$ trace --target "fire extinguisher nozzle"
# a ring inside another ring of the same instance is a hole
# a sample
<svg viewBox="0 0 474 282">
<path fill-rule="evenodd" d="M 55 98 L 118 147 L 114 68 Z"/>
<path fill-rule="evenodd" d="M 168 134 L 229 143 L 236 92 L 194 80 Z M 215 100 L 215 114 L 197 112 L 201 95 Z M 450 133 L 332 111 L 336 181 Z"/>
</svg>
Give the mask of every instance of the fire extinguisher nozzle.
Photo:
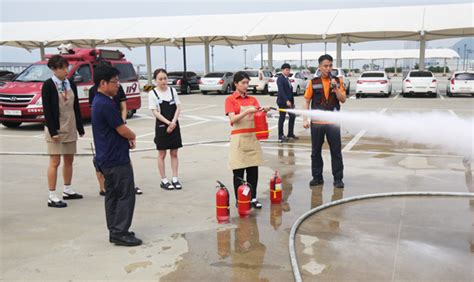
<svg viewBox="0 0 474 282">
<path fill-rule="evenodd" d="M 218 188 L 225 188 L 225 185 L 221 182 L 218 180 L 215 181 L 219 184 Z"/>
</svg>

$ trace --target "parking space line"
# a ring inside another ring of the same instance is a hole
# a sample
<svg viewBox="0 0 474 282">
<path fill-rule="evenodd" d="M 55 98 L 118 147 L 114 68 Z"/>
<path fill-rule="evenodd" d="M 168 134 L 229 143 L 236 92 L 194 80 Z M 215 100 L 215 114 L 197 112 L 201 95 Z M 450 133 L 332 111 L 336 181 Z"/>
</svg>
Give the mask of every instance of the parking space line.
<svg viewBox="0 0 474 282">
<path fill-rule="evenodd" d="M 347 145 L 343 148 L 342 152 L 346 152 L 350 151 L 353 147 L 362 137 L 367 131 L 365 130 L 361 130 Z"/>
<path fill-rule="evenodd" d="M 347 152 L 351 150 L 363 136 L 368 131 L 364 130 L 361 130 L 347 145 L 343 148 L 342 152 Z M 387 110 L 387 108 L 383 108 L 383 109 L 379 111 L 379 114 L 382 114 L 386 112 Z"/>
<path fill-rule="evenodd" d="M 399 98 L 400 94 L 399 92 L 393 99 L 394 99 L 394 100 Z"/>
<path fill-rule="evenodd" d="M 442 94 L 439 94 L 440 99 L 443 100 L 445 99 Z"/>
<path fill-rule="evenodd" d="M 457 118 L 459 117 L 453 110 L 449 109 L 448 112 L 453 116 Z"/>
<path fill-rule="evenodd" d="M 0 137 L 13 138 L 39 138 L 44 137 L 44 134 L 40 134 L 42 135 L 37 135 L 33 136 L 29 135 L 0 135 Z"/>
</svg>

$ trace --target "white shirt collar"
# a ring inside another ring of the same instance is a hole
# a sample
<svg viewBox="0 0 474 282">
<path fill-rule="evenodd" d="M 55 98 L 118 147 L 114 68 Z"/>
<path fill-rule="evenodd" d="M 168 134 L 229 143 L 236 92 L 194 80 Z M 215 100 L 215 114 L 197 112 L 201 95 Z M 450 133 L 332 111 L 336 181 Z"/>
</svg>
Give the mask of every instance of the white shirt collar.
<svg viewBox="0 0 474 282">
<path fill-rule="evenodd" d="M 62 87 L 62 85 L 63 81 L 62 81 L 53 74 L 52 79 L 54 83 L 55 81 L 55 84 Z M 67 89 L 70 89 L 70 83 L 68 79 L 66 78 L 64 81 Z"/>
</svg>

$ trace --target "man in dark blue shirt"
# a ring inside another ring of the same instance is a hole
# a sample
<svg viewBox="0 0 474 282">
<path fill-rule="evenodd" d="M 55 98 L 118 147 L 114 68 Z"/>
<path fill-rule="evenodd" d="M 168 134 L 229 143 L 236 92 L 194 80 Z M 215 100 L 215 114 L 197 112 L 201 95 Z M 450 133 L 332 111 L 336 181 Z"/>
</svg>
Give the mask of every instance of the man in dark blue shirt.
<svg viewBox="0 0 474 282">
<path fill-rule="evenodd" d="M 94 82 L 98 87 L 96 95 L 93 101 L 92 110 L 92 128 L 96 150 L 96 160 L 98 168 L 101 170 L 105 178 L 105 188 L 106 192 L 105 199 L 106 219 L 109 232 L 109 241 L 118 245 L 131 246 L 136 246 L 142 243 L 141 239 L 136 238 L 134 233 L 129 231 L 132 221 L 135 203 L 135 190 L 133 170 L 130 163 L 129 149 L 134 149 L 136 136 L 125 124 L 118 111 L 113 99 L 119 90 L 118 70 L 112 66 L 103 65 L 96 68 L 94 74 Z"/>
<path fill-rule="evenodd" d="M 294 101 L 293 90 L 291 83 L 289 79 L 291 67 L 288 63 L 284 63 L 281 68 L 281 75 L 277 78 L 278 96 L 277 100 L 277 104 L 279 108 L 287 109 L 291 109 L 295 107 Z M 289 123 L 288 134 L 287 138 L 284 134 L 284 124 L 286 117 L 287 112 L 279 112 L 278 131 L 278 137 L 280 142 L 287 142 L 289 138 L 298 139 L 294 134 L 294 127 L 296 118 L 295 114 L 288 113 L 289 117 Z"/>
</svg>

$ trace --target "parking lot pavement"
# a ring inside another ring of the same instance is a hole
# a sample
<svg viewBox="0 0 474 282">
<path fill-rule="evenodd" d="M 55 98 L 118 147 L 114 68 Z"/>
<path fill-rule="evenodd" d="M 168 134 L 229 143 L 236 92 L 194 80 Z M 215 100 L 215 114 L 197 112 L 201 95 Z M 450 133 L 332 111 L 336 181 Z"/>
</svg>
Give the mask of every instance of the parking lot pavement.
<svg viewBox="0 0 474 282">
<path fill-rule="evenodd" d="M 87 122 L 85 138 L 80 139 L 74 166 L 73 186 L 86 197 L 71 203 L 67 209 L 58 210 L 47 208 L 46 157 L 46 148 L 41 126 L 26 124 L 17 129 L 0 128 L 1 163 L 0 218 L 1 230 L 0 279 L 41 280 L 129 279 L 173 281 L 225 281 L 230 280 L 253 281 L 258 279 L 272 281 L 291 281 L 292 273 L 288 258 L 288 231 L 296 218 L 311 208 L 339 198 L 372 193 L 399 191 L 472 191 L 472 169 L 464 165 L 462 158 L 421 144 L 395 143 L 387 139 L 368 137 L 362 132 L 351 136 L 342 128 L 346 189 L 333 190 L 328 147 L 324 146 L 324 188 L 310 189 L 310 135 L 297 118 L 295 133 L 301 137 L 298 142 L 280 145 L 276 143 L 277 116 L 269 115 L 270 141 L 262 144 L 265 162 L 260 171 L 258 196 L 265 207 L 247 219 L 239 219 L 231 196 L 231 224 L 217 225 L 215 218 L 215 179 L 222 180 L 231 190 L 232 174 L 226 167 L 230 127 L 223 110 L 225 95 L 208 95 L 194 94 L 181 96 L 183 110 L 180 120 L 185 147 L 180 150 L 180 177 L 184 187 L 183 191 L 165 191 L 160 188 L 154 146 L 154 122 L 144 93 L 142 108 L 127 124 L 138 134 L 137 151 L 132 153 L 136 184 L 145 192 L 138 197 L 132 229 L 145 241 L 143 246 L 131 248 L 115 247 L 109 244 L 104 215 L 103 198 L 99 196 L 90 154 L 91 128 Z M 474 202 L 467 199 L 441 199 L 415 198 L 411 200 L 368 201 L 331 210 L 306 222 L 298 236 L 298 250 L 307 279 L 349 279 L 348 273 L 356 273 L 356 279 L 372 278 L 441 280 L 445 279 L 474 280 L 471 269 L 465 268 L 471 263 L 474 242 L 472 226 Z M 343 111 L 398 113 L 438 111 L 468 119 L 473 118 L 474 98 L 405 98 L 393 95 L 389 98 L 350 99 L 343 106 Z M 268 181 L 276 169 L 283 177 L 283 204 L 269 205 Z M 257 94 L 260 104 L 274 106 L 276 98 Z M 301 107 L 304 98 L 296 97 L 296 103 Z"/>
</svg>

